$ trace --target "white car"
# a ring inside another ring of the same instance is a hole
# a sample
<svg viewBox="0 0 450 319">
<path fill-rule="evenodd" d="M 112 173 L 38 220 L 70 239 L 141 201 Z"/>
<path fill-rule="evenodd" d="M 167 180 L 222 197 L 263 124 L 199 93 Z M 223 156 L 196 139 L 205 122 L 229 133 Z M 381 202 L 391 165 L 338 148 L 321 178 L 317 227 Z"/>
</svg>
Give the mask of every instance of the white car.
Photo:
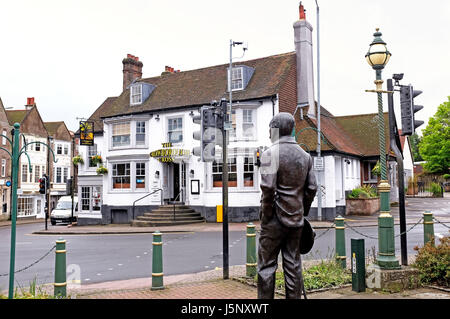
<svg viewBox="0 0 450 319">
<path fill-rule="evenodd" d="M 56 225 L 56 223 L 70 223 L 76 221 L 77 217 L 78 201 L 78 197 L 75 195 L 73 200 L 75 207 L 73 213 L 73 220 L 72 219 L 72 200 L 71 196 L 62 196 L 58 201 L 57 205 L 53 211 L 51 212 L 50 219 L 52 225 Z"/>
</svg>

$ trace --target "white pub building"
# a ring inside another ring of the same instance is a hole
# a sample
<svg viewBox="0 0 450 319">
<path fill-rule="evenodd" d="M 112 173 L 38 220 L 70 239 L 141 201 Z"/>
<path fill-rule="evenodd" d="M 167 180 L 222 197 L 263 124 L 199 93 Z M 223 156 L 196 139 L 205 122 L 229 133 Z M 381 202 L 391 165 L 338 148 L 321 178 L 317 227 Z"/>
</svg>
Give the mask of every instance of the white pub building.
<svg viewBox="0 0 450 319">
<path fill-rule="evenodd" d="M 85 163 L 78 166 L 78 225 L 95 224 L 128 223 L 166 203 L 183 203 L 197 212 L 207 221 L 213 222 L 217 220 L 217 206 L 222 204 L 222 173 L 220 148 L 216 148 L 216 161 L 206 163 L 192 153 L 192 149 L 200 143 L 193 139 L 193 132 L 201 129 L 198 124 L 193 123 L 193 116 L 198 115 L 202 106 L 208 105 L 214 100 L 228 99 L 228 84 L 229 65 L 225 64 L 181 72 L 167 66 L 161 75 L 142 79 L 143 63 L 136 57 L 129 54 L 123 61 L 123 91 L 118 97 L 108 97 L 87 120 L 94 122 L 94 146 L 79 146 L 79 153 Z M 294 37 L 295 51 L 262 58 L 234 63 L 231 74 L 231 88 L 233 92 L 232 121 L 233 128 L 228 146 L 229 194 L 229 221 L 236 222 L 258 220 L 261 194 L 259 169 L 255 164 L 255 152 L 257 148 L 270 146 L 269 123 L 273 116 L 280 112 L 288 112 L 296 116 L 297 129 L 307 126 L 314 127 L 316 118 L 316 106 L 314 98 L 312 47 L 312 27 L 305 19 L 302 6 L 300 19 L 294 23 Z M 331 130 L 341 124 L 323 121 L 324 134 L 329 134 L 328 149 L 323 151 L 325 170 L 318 175 L 326 189 L 322 216 L 331 221 L 336 215 L 345 213 L 345 192 L 362 183 L 364 173 L 362 159 L 364 155 L 350 137 L 344 135 L 344 129 Z M 93 155 L 101 155 L 102 164 L 92 162 Z M 317 213 L 317 199 L 310 213 L 313 218 Z M 102 174 L 96 173 L 99 164 L 108 170 Z M 332 115 L 326 112 L 327 118 L 331 121 Z M 351 176 L 352 182 L 346 183 Z"/>
</svg>

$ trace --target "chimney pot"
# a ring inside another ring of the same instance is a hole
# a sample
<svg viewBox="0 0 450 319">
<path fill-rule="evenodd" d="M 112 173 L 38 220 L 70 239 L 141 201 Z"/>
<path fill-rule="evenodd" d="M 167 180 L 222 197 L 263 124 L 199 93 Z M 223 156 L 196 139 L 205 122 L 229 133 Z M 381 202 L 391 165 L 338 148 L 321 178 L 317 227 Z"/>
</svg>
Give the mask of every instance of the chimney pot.
<svg viewBox="0 0 450 319">
<path fill-rule="evenodd" d="M 305 11 L 306 13 L 306 11 L 303 6 L 301 1 L 300 0 L 299 9 L 299 19 L 301 20 L 305 20 L 306 18 Z"/>
</svg>

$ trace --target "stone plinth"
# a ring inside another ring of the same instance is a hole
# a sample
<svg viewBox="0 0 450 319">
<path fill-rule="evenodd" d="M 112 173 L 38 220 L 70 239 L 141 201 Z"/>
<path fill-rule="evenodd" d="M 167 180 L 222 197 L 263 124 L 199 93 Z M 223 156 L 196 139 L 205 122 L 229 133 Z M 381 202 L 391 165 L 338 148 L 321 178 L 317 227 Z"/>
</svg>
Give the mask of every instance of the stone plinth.
<svg viewBox="0 0 450 319">
<path fill-rule="evenodd" d="M 401 269 L 395 270 L 387 270 L 381 269 L 378 265 L 372 264 L 366 268 L 366 284 L 367 288 L 375 290 L 379 290 L 394 293 L 404 290 L 408 289 L 412 289 L 416 288 L 420 286 L 419 279 L 419 275 L 418 270 L 411 267 L 406 266 L 402 266 Z"/>
</svg>

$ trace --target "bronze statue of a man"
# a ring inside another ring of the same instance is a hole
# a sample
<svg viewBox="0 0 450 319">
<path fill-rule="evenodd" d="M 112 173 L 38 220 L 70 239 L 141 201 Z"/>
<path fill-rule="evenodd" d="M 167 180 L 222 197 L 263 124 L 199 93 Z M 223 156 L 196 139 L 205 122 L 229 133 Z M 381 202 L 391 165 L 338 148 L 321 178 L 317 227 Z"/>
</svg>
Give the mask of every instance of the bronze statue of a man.
<svg viewBox="0 0 450 319">
<path fill-rule="evenodd" d="M 274 299 L 275 275 L 278 264 L 278 256 L 281 249 L 285 281 L 286 299 L 300 299 L 302 291 L 302 275 L 300 243 L 304 221 L 304 216 L 308 215 L 313 200 L 317 190 L 316 178 L 312 168 L 312 157 L 302 149 L 291 135 L 294 127 L 295 121 L 292 115 L 288 113 L 279 113 L 273 117 L 269 125 L 272 146 L 261 155 L 261 186 L 262 192 L 260 217 L 261 221 L 261 231 L 259 239 L 258 256 L 258 299 Z"/>
</svg>

